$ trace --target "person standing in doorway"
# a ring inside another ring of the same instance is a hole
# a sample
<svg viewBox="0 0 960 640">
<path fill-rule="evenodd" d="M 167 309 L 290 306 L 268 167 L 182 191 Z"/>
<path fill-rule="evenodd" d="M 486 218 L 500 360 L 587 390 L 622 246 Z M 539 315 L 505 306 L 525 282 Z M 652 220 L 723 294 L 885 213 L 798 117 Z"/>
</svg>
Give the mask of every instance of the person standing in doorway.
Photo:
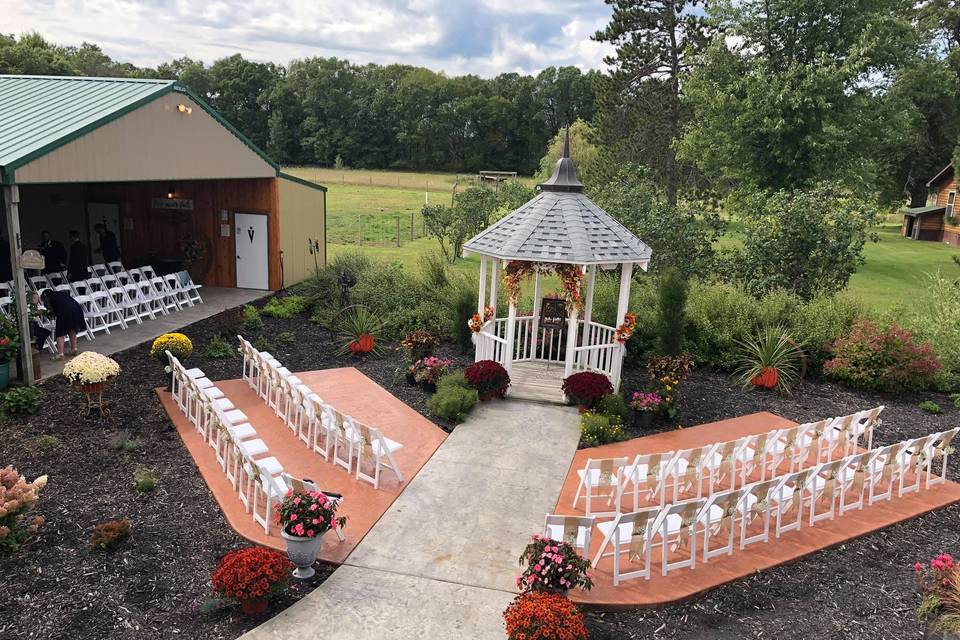
<svg viewBox="0 0 960 640">
<path fill-rule="evenodd" d="M 63 271 L 66 265 L 67 255 L 64 245 L 51 237 L 50 231 L 41 231 L 41 240 L 40 251 L 45 259 L 45 267 L 43 271 L 44 274 L 54 273 Z"/>
<path fill-rule="evenodd" d="M 101 254 L 104 262 L 108 263 L 120 260 L 120 253 L 117 240 L 116 235 L 111 231 L 102 223 L 98 223 L 94 225 L 94 229 L 99 238 L 99 246 L 94 252 Z"/>
<path fill-rule="evenodd" d="M 58 352 L 54 359 L 59 360 L 64 358 L 65 336 L 69 336 L 71 350 L 69 355 L 76 355 L 78 350 L 77 345 L 77 332 L 86 331 L 86 323 L 82 306 L 70 296 L 69 291 L 56 291 L 46 288 L 40 296 L 40 300 L 45 308 L 55 319 L 55 330 L 54 334 L 56 339 Z"/>
<path fill-rule="evenodd" d="M 86 280 L 88 277 L 89 256 L 87 247 L 81 242 L 79 232 L 75 230 L 71 230 L 69 234 L 71 242 L 68 264 L 68 277 L 71 282 Z"/>
</svg>

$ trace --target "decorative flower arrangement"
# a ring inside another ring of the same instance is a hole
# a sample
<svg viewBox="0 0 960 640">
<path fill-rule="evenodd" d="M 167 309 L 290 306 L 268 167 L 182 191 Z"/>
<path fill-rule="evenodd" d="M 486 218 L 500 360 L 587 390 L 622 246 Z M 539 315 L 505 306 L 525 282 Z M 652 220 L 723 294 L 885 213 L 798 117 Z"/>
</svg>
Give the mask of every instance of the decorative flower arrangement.
<svg viewBox="0 0 960 640">
<path fill-rule="evenodd" d="M 435 356 L 428 356 L 417 361 L 411 365 L 410 372 L 418 384 L 429 386 L 435 386 L 439 380 L 453 364 L 452 360 L 439 358 Z"/>
<path fill-rule="evenodd" d="M 161 360 L 165 359 L 165 351 L 168 351 L 177 358 L 181 360 L 185 359 L 193 353 L 193 346 L 191 340 L 183 333 L 165 333 L 155 339 L 151 345 L 150 356 Z"/>
<path fill-rule="evenodd" d="M 295 492 L 291 490 L 276 507 L 276 514 L 277 522 L 288 535 L 299 537 L 307 537 L 311 538 L 319 536 L 332 529 L 342 528 L 346 522 L 346 517 L 336 515 L 338 505 L 322 492 L 314 491 L 310 492 L 306 491 Z"/>
<path fill-rule="evenodd" d="M 606 375 L 595 372 L 579 372 L 565 378 L 562 384 L 562 390 L 572 403 L 588 408 L 593 406 L 596 401 L 605 396 L 613 393 L 613 387 Z"/>
<path fill-rule="evenodd" d="M 265 608 L 269 599 L 280 593 L 287 583 L 293 564 L 281 553 L 264 547 L 254 546 L 230 552 L 221 559 L 212 577 L 213 592 L 221 597 L 235 600 L 252 613 Z"/>
<path fill-rule="evenodd" d="M 644 412 L 653 412 L 658 411 L 663 400 L 659 393 L 655 392 L 637 391 L 632 394 L 630 404 L 631 408 L 637 411 Z"/>
<path fill-rule="evenodd" d="M 520 567 L 527 566 L 521 575 L 517 577 L 516 584 L 521 591 L 564 591 L 574 588 L 591 589 L 593 585 L 592 577 L 589 572 L 590 562 L 578 554 L 572 545 L 562 541 L 558 541 L 535 534 L 519 559 Z"/>
<path fill-rule="evenodd" d="M 30 483 L 11 466 L 0 469 L 0 552 L 9 553 L 16 551 L 35 533 L 45 520 L 39 516 L 27 519 L 27 515 L 35 509 L 40 491 L 47 485 L 47 475 L 40 476 Z"/>
<path fill-rule="evenodd" d="M 960 633 L 960 568 L 951 555 L 944 553 L 932 559 L 928 567 L 918 562 L 914 566 L 922 598 L 918 610 L 918 618 L 922 621 L 927 621 L 931 629 L 943 633 Z"/>
<path fill-rule="evenodd" d="M 495 308 L 491 305 L 484 306 L 484 312 L 482 318 L 479 313 L 474 313 L 468 322 L 468 326 L 473 333 L 479 332 L 485 324 L 495 317 Z"/>
<path fill-rule="evenodd" d="M 105 383 L 120 374 L 120 365 L 111 358 L 95 352 L 88 351 L 80 354 L 64 365 L 63 375 L 72 383 L 81 387 Z"/>
<path fill-rule="evenodd" d="M 680 385 L 688 378 L 693 366 L 693 360 L 689 354 L 682 354 L 678 356 L 661 356 L 653 359 L 648 363 L 647 370 L 653 383 L 658 388 L 658 392 L 661 397 L 660 412 L 671 418 L 675 417 L 678 411 L 678 405 L 680 393 Z"/>
<path fill-rule="evenodd" d="M 636 326 L 636 318 L 635 314 L 627 312 L 624 317 L 624 321 L 617 328 L 614 336 L 616 341 L 621 344 L 626 344 L 630 338 Z"/>
<path fill-rule="evenodd" d="M 510 299 L 515 305 L 519 300 L 523 281 L 527 276 L 537 273 L 544 275 L 554 273 L 560 278 L 565 300 L 569 308 L 575 305 L 578 310 L 583 308 L 582 288 L 584 274 L 580 266 L 572 264 L 556 263 L 546 263 L 519 261 L 509 261 L 504 269 L 504 282 Z"/>
<path fill-rule="evenodd" d="M 464 374 L 470 386 L 477 390 L 480 400 L 485 401 L 494 398 L 503 398 L 506 394 L 508 388 L 511 383 L 510 376 L 504 367 L 497 362 L 490 360 L 480 360 L 466 367 Z"/>
<path fill-rule="evenodd" d="M 14 357 L 18 350 L 20 345 L 20 336 L 17 328 L 12 321 L 4 316 L 0 316 L 0 363 L 4 363 L 8 362 Z"/>
<path fill-rule="evenodd" d="M 530 591 L 519 594 L 503 612 L 508 640 L 587 640 L 589 636 L 586 628 L 583 614 L 571 601 L 561 594 L 541 591 Z"/>
<path fill-rule="evenodd" d="M 432 354 L 438 343 L 437 337 L 431 332 L 427 330 L 416 330 L 407 334 L 401 342 L 400 345 L 404 351 L 408 362 L 413 362 L 428 356 Z"/>
</svg>

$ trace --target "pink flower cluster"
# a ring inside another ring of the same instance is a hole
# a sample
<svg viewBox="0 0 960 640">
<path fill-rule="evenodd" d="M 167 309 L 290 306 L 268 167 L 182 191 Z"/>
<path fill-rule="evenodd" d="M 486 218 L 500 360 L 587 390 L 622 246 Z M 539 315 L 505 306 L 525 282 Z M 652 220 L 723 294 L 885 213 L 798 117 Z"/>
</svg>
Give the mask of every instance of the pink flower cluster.
<svg viewBox="0 0 960 640">
<path fill-rule="evenodd" d="M 344 526 L 346 517 L 337 517 L 336 512 L 338 504 L 321 491 L 307 491 L 295 492 L 291 490 L 277 507 L 277 519 L 282 528 L 290 535 L 301 537 L 315 537 L 324 533 L 329 530 Z"/>
<path fill-rule="evenodd" d="M 47 485 L 47 476 L 40 476 L 30 483 L 11 466 L 0 469 L 0 551 L 14 551 L 43 524 L 43 518 L 38 516 L 29 519 L 28 524 L 25 516 L 36 507 L 40 491 Z"/>
<path fill-rule="evenodd" d="M 521 557 L 521 565 L 527 564 L 527 569 L 516 580 L 517 587 L 523 590 L 560 589 L 565 590 L 580 587 L 589 590 L 592 586 L 592 577 L 589 572 L 589 563 L 577 554 L 576 550 L 567 543 L 535 535 Z"/>
<path fill-rule="evenodd" d="M 639 411 L 656 411 L 663 402 L 663 400 L 659 393 L 655 392 L 643 392 L 637 391 L 632 394 L 630 404 L 633 409 Z"/>
</svg>

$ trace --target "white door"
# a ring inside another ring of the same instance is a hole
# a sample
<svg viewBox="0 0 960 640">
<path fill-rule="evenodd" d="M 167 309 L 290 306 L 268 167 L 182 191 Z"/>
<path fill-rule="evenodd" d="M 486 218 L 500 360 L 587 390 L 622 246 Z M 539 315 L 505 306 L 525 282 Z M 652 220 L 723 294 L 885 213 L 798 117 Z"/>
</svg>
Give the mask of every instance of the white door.
<svg viewBox="0 0 960 640">
<path fill-rule="evenodd" d="M 256 214 L 236 213 L 234 217 L 236 256 L 236 284 L 237 288 L 264 289 L 269 289 L 267 216 L 263 214 Z"/>
</svg>

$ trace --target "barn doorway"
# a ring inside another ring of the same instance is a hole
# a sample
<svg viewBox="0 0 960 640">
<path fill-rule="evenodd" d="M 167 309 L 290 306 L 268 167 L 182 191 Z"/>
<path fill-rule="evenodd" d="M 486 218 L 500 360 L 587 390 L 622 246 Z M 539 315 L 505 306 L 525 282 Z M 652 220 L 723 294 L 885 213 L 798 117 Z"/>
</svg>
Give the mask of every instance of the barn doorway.
<svg viewBox="0 0 960 640">
<path fill-rule="evenodd" d="M 235 213 L 235 231 L 236 259 L 236 287 L 251 289 L 269 289 L 269 283 L 268 223 L 266 214 Z"/>
</svg>

